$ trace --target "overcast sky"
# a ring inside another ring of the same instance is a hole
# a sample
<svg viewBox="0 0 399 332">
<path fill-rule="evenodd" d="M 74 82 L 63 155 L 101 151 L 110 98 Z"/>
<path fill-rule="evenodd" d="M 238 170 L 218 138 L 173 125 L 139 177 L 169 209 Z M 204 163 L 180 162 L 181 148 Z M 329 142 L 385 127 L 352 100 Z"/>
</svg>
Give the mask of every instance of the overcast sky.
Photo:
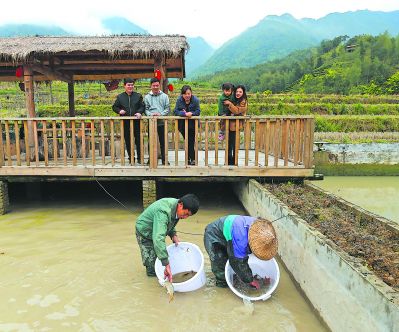
<svg viewBox="0 0 399 332">
<path fill-rule="evenodd" d="M 98 35 L 106 33 L 100 22 L 102 18 L 112 16 L 123 16 L 153 34 L 180 34 L 190 37 L 201 36 L 213 46 L 218 46 L 242 32 L 247 28 L 255 25 L 263 18 L 268 15 L 280 15 L 288 12 L 296 18 L 319 18 L 333 12 L 342 12 L 366 9 L 376 11 L 390 11 L 399 10 L 399 0 L 248 0 L 244 1 L 238 0 L 223 1 L 219 0 L 151 0 L 147 1 L 139 0 L 68 0 L 64 1 L 48 0 L 20 0 L 16 1 L 1 1 L 0 10 L 0 25 L 11 23 L 28 23 L 56 25 L 75 33 Z"/>
</svg>

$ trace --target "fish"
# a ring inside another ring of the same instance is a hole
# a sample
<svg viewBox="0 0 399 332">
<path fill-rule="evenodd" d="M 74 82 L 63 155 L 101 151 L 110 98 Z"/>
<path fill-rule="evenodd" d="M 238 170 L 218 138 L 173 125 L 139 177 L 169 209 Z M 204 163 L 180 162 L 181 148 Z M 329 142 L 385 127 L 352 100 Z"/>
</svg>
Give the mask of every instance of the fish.
<svg viewBox="0 0 399 332">
<path fill-rule="evenodd" d="M 174 288 L 172 283 L 168 281 L 166 281 L 163 283 L 163 287 L 165 287 L 168 295 L 169 295 L 169 303 L 174 300 Z"/>
</svg>

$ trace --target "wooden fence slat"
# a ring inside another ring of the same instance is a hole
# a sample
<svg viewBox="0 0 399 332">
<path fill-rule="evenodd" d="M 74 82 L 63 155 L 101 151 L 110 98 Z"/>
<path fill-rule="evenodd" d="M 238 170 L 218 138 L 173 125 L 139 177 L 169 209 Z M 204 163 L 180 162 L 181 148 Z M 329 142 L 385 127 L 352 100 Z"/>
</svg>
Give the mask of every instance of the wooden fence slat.
<svg viewBox="0 0 399 332">
<path fill-rule="evenodd" d="M 0 122 L 0 167 L 3 167 L 4 165 L 4 154 L 3 137 L 3 125 L 1 121 Z M 27 133 L 27 131 L 24 132 Z"/>
<path fill-rule="evenodd" d="M 224 141 L 225 148 L 224 159 L 224 165 L 228 166 L 228 158 L 229 140 L 229 119 L 225 120 L 225 128 L 224 132 L 225 136 Z"/>
<path fill-rule="evenodd" d="M 184 142 L 185 158 L 185 166 L 189 165 L 188 164 L 188 118 L 185 118 L 184 124 L 185 128 Z"/>
<path fill-rule="evenodd" d="M 35 159 L 35 165 L 38 166 L 39 164 L 39 150 L 38 137 L 37 122 L 35 119 L 33 122 L 34 141 Z"/>
<path fill-rule="evenodd" d="M 30 161 L 31 157 L 30 152 L 31 154 L 29 140 L 29 136 L 30 136 L 28 123 L 27 121 L 23 121 L 24 130 L 25 142 L 26 160 L 26 165 L 29 166 L 30 166 Z"/>
<path fill-rule="evenodd" d="M 279 119 L 276 120 L 274 135 L 274 167 L 278 168 L 278 163 L 280 155 L 281 144 L 280 143 L 281 137 L 280 133 L 281 127 L 281 123 Z"/>
<path fill-rule="evenodd" d="M 131 165 L 135 165 L 135 156 L 134 158 L 135 152 L 135 146 L 136 142 L 135 138 L 134 123 L 132 119 L 131 118 L 129 122 L 130 138 L 131 141 L 130 146 L 130 154 L 131 158 L 130 158 L 129 162 Z M 135 153 L 138 155 L 139 154 L 139 150 Z M 138 160 L 136 161 L 139 163 L 142 161 Z"/>
<path fill-rule="evenodd" d="M 114 124 L 114 120 L 111 119 L 110 122 L 110 130 L 111 148 L 110 146 L 111 154 L 111 165 L 114 166 L 115 164 L 115 139 Z"/>
<path fill-rule="evenodd" d="M 71 130 L 72 148 L 73 166 L 76 166 L 77 164 L 77 152 L 76 135 L 76 125 L 75 120 L 71 120 Z"/>
<path fill-rule="evenodd" d="M 96 165 L 95 148 L 96 147 L 95 142 L 95 125 L 94 120 L 91 120 L 90 125 L 90 133 L 91 143 L 92 161 L 92 166 L 94 166 Z"/>
<path fill-rule="evenodd" d="M 66 121 L 64 120 L 62 120 L 62 130 L 63 148 L 63 161 L 65 167 L 67 164 L 67 140 L 66 125 Z"/>
<path fill-rule="evenodd" d="M 311 119 L 307 119 L 306 121 L 310 122 L 309 128 L 310 132 L 309 147 L 309 154 L 308 167 L 306 168 L 312 168 L 314 163 L 313 158 L 314 158 L 313 151 L 314 137 L 315 123 L 315 119 L 313 118 Z"/>
<path fill-rule="evenodd" d="M 143 126 L 143 121 L 141 121 L 139 122 L 140 134 L 140 151 L 141 161 L 140 161 L 143 166 L 144 164 L 144 137 L 143 130 L 144 124 Z"/>
<path fill-rule="evenodd" d="M 174 130 L 175 136 L 174 134 L 175 140 L 175 166 L 178 166 L 178 159 L 179 141 L 179 135 L 178 126 L 178 122 L 177 118 L 174 122 L 175 132 Z"/>
<path fill-rule="evenodd" d="M 239 125 L 240 123 L 238 119 L 236 119 L 235 122 L 236 129 L 235 146 L 235 156 L 234 165 L 237 166 L 238 166 L 238 157 L 240 146 L 240 127 Z"/>
<path fill-rule="evenodd" d="M 15 141 L 16 143 L 16 151 L 17 165 L 20 166 L 21 166 L 21 161 L 20 154 L 21 152 L 20 147 L 20 143 L 19 128 L 18 121 L 15 121 L 14 124 Z"/>
<path fill-rule="evenodd" d="M 83 120 L 81 123 L 81 154 L 82 162 L 85 167 L 86 164 L 86 138 L 85 127 L 85 123 Z"/>
<path fill-rule="evenodd" d="M 100 131 L 101 147 L 101 151 L 102 165 L 105 165 L 105 133 L 104 124 L 104 120 L 101 119 L 100 122 Z"/>
<path fill-rule="evenodd" d="M 45 166 L 48 166 L 49 162 L 48 144 L 47 127 L 47 123 L 44 119 L 44 121 L 42 121 L 42 136 L 44 148 L 44 156 Z"/>
<path fill-rule="evenodd" d="M 283 122 L 284 129 L 283 144 L 283 152 L 284 166 L 288 166 L 288 162 L 289 146 L 289 141 L 290 123 L 290 119 L 285 119 L 285 122 Z"/>
<path fill-rule="evenodd" d="M 218 166 L 218 148 L 219 142 L 218 138 L 219 126 L 219 122 L 217 121 L 215 121 L 215 130 L 214 134 L 215 138 L 215 166 Z"/>
<path fill-rule="evenodd" d="M 265 155 L 265 166 L 269 166 L 269 160 L 270 142 L 270 120 L 267 120 L 265 128 L 265 147 L 264 151 Z"/>
<path fill-rule="evenodd" d="M 164 124 L 164 144 L 165 142 L 164 147 L 165 165 L 166 167 L 168 164 L 168 154 L 169 148 L 168 131 L 169 133 L 168 126 L 168 120 L 165 119 Z"/>
<path fill-rule="evenodd" d="M 57 125 L 55 120 L 52 120 L 52 133 L 53 149 L 53 153 L 54 163 L 56 167 L 58 164 L 58 146 L 57 129 Z"/>
<path fill-rule="evenodd" d="M 205 120 L 205 131 L 204 136 L 205 142 L 205 166 L 208 166 L 208 158 L 209 138 L 209 132 L 208 134 L 209 128 L 209 121 L 207 120 Z"/>
<path fill-rule="evenodd" d="M 253 166 L 257 167 L 259 164 L 259 157 L 260 139 L 259 129 L 260 121 L 258 120 L 256 120 L 255 125 L 255 161 L 255 165 Z"/>
<path fill-rule="evenodd" d="M 11 166 L 12 165 L 11 152 L 10 132 L 9 125 L 8 121 L 5 121 L 5 125 L 6 143 L 6 150 L 7 162 L 7 166 Z"/>
<path fill-rule="evenodd" d="M 123 120 L 121 120 L 119 121 L 120 129 L 120 162 L 123 167 L 125 164 L 125 150 L 124 133 L 124 129 Z M 130 143 L 131 145 L 131 142 Z M 129 162 L 130 164 L 130 161 Z"/>
<path fill-rule="evenodd" d="M 195 119 L 195 129 L 194 142 L 195 160 L 195 165 L 197 166 L 199 164 L 198 155 L 198 148 L 199 150 L 198 143 L 198 126 L 199 120 L 197 119 Z"/>
<path fill-rule="evenodd" d="M 251 127 L 250 129 L 251 124 L 249 120 L 245 123 L 244 143 L 245 145 L 245 166 L 248 166 L 250 145 L 250 135 Z"/>
</svg>

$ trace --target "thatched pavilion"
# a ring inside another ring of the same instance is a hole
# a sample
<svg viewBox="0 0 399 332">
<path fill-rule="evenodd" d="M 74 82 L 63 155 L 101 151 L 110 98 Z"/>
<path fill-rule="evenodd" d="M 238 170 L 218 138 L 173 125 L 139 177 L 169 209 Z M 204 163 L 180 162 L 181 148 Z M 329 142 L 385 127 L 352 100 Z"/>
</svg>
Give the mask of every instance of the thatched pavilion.
<svg viewBox="0 0 399 332">
<path fill-rule="evenodd" d="M 24 81 L 27 108 L 29 117 L 35 117 L 33 81 L 49 81 L 56 80 L 68 82 L 70 116 L 74 116 L 74 81 L 90 81 L 122 79 L 126 77 L 139 78 L 149 78 L 154 77 L 154 71 L 160 70 L 162 87 L 165 91 L 168 77 L 179 78 L 185 77 L 184 57 L 188 46 L 185 36 L 157 36 L 132 35 L 128 36 L 107 36 L 95 37 L 91 36 L 79 37 L 34 37 L 0 38 L 0 81 Z"/>
</svg>

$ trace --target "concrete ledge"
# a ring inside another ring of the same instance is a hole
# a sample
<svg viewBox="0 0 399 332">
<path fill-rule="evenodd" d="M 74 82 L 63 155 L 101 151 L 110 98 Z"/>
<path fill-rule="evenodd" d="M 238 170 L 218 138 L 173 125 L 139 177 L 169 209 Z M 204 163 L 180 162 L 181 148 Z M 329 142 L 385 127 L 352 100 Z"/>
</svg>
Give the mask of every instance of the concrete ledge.
<svg viewBox="0 0 399 332">
<path fill-rule="evenodd" d="M 309 300 L 332 331 L 399 331 L 399 294 L 361 264 L 359 260 L 348 255 L 318 231 L 308 224 L 255 180 L 235 184 L 235 190 L 242 203 L 250 214 L 267 218 L 273 220 L 282 217 L 274 222 L 279 240 L 279 255 Z"/>
</svg>

